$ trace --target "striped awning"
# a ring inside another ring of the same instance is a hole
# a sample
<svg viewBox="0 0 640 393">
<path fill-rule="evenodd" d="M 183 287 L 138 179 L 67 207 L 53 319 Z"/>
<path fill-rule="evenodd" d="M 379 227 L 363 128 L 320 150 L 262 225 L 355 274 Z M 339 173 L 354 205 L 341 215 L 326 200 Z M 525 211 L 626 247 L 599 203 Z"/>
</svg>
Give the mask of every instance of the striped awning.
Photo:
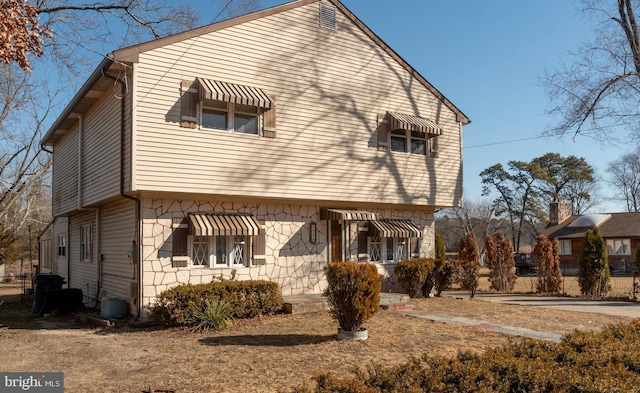
<svg viewBox="0 0 640 393">
<path fill-rule="evenodd" d="M 200 86 L 200 90 L 201 98 L 235 103 L 269 109 L 273 107 L 273 100 L 260 88 L 200 78 L 196 78 Z"/>
<path fill-rule="evenodd" d="M 376 236 L 383 237 L 412 238 L 422 238 L 422 233 L 417 226 L 408 220 L 394 219 L 383 219 L 385 220 L 370 221 L 372 231 Z"/>
<path fill-rule="evenodd" d="M 377 214 L 372 212 L 364 211 L 360 210 L 346 209 L 320 208 L 320 220 L 337 220 L 358 221 L 362 221 L 377 220 Z"/>
<path fill-rule="evenodd" d="M 394 112 L 388 112 L 389 130 L 404 129 L 406 130 L 423 132 L 429 135 L 441 135 L 441 129 L 437 124 L 426 118 Z"/>
<path fill-rule="evenodd" d="M 251 236 L 258 235 L 259 225 L 253 216 L 247 215 L 218 214 L 208 213 L 199 213 L 195 214 L 189 214 L 189 222 L 190 234 L 197 236 L 231 236 L 238 235 Z"/>
</svg>

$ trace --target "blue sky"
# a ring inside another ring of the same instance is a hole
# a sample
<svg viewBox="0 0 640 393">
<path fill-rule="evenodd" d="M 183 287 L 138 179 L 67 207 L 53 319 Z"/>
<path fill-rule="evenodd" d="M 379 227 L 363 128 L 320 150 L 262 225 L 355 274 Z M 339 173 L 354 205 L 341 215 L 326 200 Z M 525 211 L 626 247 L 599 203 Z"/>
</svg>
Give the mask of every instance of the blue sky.
<svg viewBox="0 0 640 393">
<path fill-rule="evenodd" d="M 568 52 L 574 50 L 592 34 L 594 25 L 579 12 L 580 2 L 576 0 L 537 0 L 533 1 L 483 0 L 341 0 L 350 10 L 469 117 L 472 122 L 463 128 L 465 199 L 473 201 L 481 200 L 482 187 L 479 173 L 490 165 L 516 160 L 528 161 L 549 152 L 584 157 L 596 170 L 598 176 L 605 177 L 607 164 L 632 148 L 633 144 L 604 146 L 587 137 L 541 138 L 542 131 L 555 126 L 555 121 L 544 113 L 550 104 L 539 79 L 545 71 L 557 68 L 563 59 L 569 62 Z M 177 0 L 201 12 L 201 25 L 209 22 L 220 7 L 194 0 Z M 592 212 L 622 211 L 624 205 L 612 202 L 611 187 L 602 182 L 602 204 Z M 265 8 L 288 2 L 284 0 L 261 0 L 261 6 Z M 106 48 L 105 54 L 117 48 Z"/>
</svg>

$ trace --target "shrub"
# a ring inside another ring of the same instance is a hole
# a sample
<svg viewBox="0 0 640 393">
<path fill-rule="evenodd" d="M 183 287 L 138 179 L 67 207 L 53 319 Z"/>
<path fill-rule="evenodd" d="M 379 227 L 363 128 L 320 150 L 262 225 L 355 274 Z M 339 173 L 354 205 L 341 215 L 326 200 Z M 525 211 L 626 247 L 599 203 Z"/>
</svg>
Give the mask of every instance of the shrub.
<svg viewBox="0 0 640 393">
<path fill-rule="evenodd" d="M 436 231 L 435 234 L 435 250 L 434 267 L 428 275 L 422 287 L 422 293 L 425 298 L 430 296 L 435 287 L 436 292 L 436 296 L 440 296 L 442 290 L 449 286 L 452 283 L 448 282 L 452 279 L 451 273 L 446 266 L 447 261 L 446 258 L 446 250 L 444 241 L 440 233 Z"/>
<path fill-rule="evenodd" d="M 473 232 L 469 232 L 460 239 L 458 250 L 459 267 L 457 281 L 462 289 L 469 290 L 471 293 L 471 297 L 474 297 L 479 283 L 479 275 L 480 267 L 478 261 L 479 255 L 479 251 L 476 238 Z"/>
<path fill-rule="evenodd" d="M 537 264 L 537 293 L 560 293 L 562 289 L 562 276 L 560 268 L 559 255 L 559 246 L 557 240 L 551 240 L 542 234 L 538 238 L 533 250 L 532 255 Z"/>
<path fill-rule="evenodd" d="M 591 230 L 587 231 L 584 240 L 579 260 L 578 282 L 583 295 L 600 297 L 606 295 L 610 290 L 610 273 L 608 263 L 608 258 L 604 241 L 596 226 Z"/>
<path fill-rule="evenodd" d="M 194 331 L 203 331 L 212 330 L 221 331 L 233 325 L 233 320 L 231 316 L 231 307 L 229 303 L 223 300 L 216 301 L 209 299 L 205 299 L 204 304 L 200 307 L 194 305 L 190 309 L 190 320 L 189 327 Z"/>
<path fill-rule="evenodd" d="M 470 291 L 470 297 L 474 297 L 476 292 L 479 285 L 480 270 L 480 266 L 478 262 L 473 260 L 461 259 L 457 261 L 458 267 L 457 272 L 457 276 L 454 280 L 459 284 L 461 289 L 468 290 Z"/>
<path fill-rule="evenodd" d="M 340 378 L 328 373 L 318 373 L 314 378 L 316 384 L 315 389 L 304 387 L 296 388 L 295 392 L 339 393 L 406 392 L 434 392 L 505 393 L 509 392 L 566 393 L 588 392 L 593 393 L 618 392 L 636 392 L 640 383 L 640 321 L 634 320 L 629 323 L 609 326 L 600 332 L 585 332 L 577 331 L 564 337 L 561 343 L 552 343 L 528 339 L 524 339 L 479 353 L 462 352 L 453 358 L 426 356 L 412 359 L 406 363 L 396 366 L 372 365 L 364 369 L 354 370 L 353 376 Z"/>
<path fill-rule="evenodd" d="M 324 293 L 328 301 L 331 315 L 338 323 L 342 330 L 354 332 L 360 330 L 363 323 L 378 311 L 382 279 L 378 273 L 375 265 L 366 263 L 340 262 L 332 262 L 325 269 L 328 286 Z"/>
<path fill-rule="evenodd" d="M 230 305 L 231 317 L 236 318 L 248 318 L 260 315 L 274 313 L 281 310 L 283 306 L 282 296 L 276 283 L 267 281 L 222 281 L 195 285 L 187 284 L 177 286 L 162 292 L 157 298 L 156 302 L 151 311 L 151 319 L 169 326 L 180 326 L 189 325 L 192 320 L 192 311 L 194 307 L 202 307 L 206 300 L 224 300 Z"/>
<path fill-rule="evenodd" d="M 458 276 L 459 265 L 457 260 L 436 260 L 435 263 L 436 265 L 434 269 L 435 272 L 434 277 L 434 287 L 436 292 L 436 296 L 440 297 L 442 291 L 450 287 L 455 281 Z"/>
<path fill-rule="evenodd" d="M 426 280 L 430 273 L 433 271 L 435 264 L 433 259 L 421 258 L 412 259 L 399 261 L 395 267 L 394 272 L 400 284 L 404 290 L 412 299 L 421 291 Z"/>
<path fill-rule="evenodd" d="M 515 262 L 513 254 L 513 250 L 511 242 L 507 241 L 502 233 L 498 231 L 495 235 L 486 237 L 487 262 L 489 270 L 489 280 L 491 283 L 491 288 L 499 292 L 509 292 L 513 290 L 517 277 L 514 272 Z"/>
</svg>

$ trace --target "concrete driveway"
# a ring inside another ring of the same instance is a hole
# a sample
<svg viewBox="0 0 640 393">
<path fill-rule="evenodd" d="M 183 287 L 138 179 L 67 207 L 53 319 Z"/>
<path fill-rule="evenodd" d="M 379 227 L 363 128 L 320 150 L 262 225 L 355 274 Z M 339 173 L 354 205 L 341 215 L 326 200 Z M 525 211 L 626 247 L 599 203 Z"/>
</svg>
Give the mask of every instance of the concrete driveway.
<svg viewBox="0 0 640 393">
<path fill-rule="evenodd" d="M 578 298 L 555 296 L 543 296 L 532 294 L 502 294 L 478 292 L 475 297 L 479 300 L 508 304 L 527 306 L 551 308 L 570 311 L 597 313 L 611 315 L 635 318 L 640 318 L 640 303 L 636 302 L 616 301 L 603 301 Z M 447 291 L 442 293 L 443 296 L 447 296 L 465 298 L 469 297 L 469 291 Z"/>
</svg>

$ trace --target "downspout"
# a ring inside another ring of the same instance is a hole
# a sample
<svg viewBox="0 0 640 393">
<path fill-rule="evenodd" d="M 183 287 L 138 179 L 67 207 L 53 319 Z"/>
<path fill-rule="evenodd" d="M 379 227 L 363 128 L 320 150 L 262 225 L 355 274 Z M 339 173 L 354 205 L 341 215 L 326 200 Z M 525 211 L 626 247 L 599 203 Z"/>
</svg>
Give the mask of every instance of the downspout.
<svg viewBox="0 0 640 393">
<path fill-rule="evenodd" d="M 70 287 L 71 279 L 71 260 L 70 255 L 71 245 L 70 247 L 71 241 L 71 221 L 68 216 L 67 219 L 67 231 L 65 237 L 66 235 L 66 244 L 65 255 L 67 262 L 67 288 L 72 288 Z"/>
<path fill-rule="evenodd" d="M 120 186 L 120 196 L 127 199 L 135 201 L 135 231 L 133 243 L 133 254 L 132 256 L 134 267 L 138 266 L 138 273 L 136 278 L 137 284 L 137 317 L 139 320 L 142 316 L 142 270 L 140 254 L 141 240 L 140 220 L 141 212 L 141 200 L 125 193 L 125 165 L 124 148 L 126 140 L 126 121 L 125 117 L 126 107 L 126 92 L 127 94 L 126 84 L 118 78 L 107 74 L 106 67 L 102 69 L 102 75 L 120 84 L 122 96 L 120 99 Z"/>
</svg>

